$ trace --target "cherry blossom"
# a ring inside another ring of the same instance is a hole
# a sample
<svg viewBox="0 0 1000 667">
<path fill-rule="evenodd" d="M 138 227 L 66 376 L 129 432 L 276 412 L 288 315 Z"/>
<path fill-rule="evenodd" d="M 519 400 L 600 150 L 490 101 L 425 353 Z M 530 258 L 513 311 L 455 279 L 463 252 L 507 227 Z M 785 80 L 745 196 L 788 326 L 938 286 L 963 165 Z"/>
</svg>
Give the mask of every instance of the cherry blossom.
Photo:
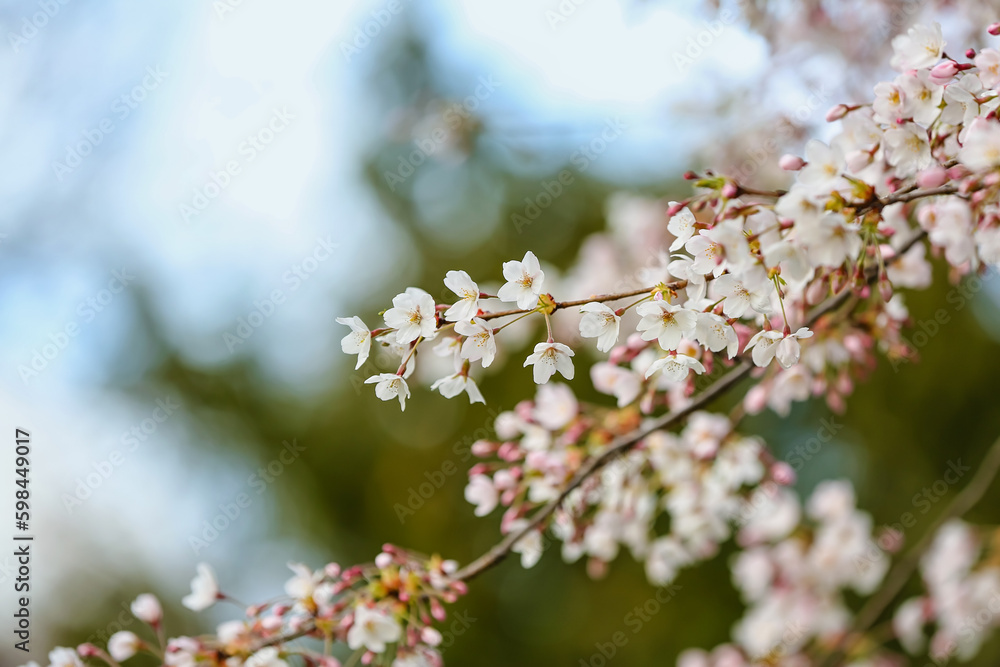
<svg viewBox="0 0 1000 667">
<path fill-rule="evenodd" d="M 705 373 L 705 367 L 695 358 L 682 354 L 664 356 L 657 360 L 648 368 L 645 374 L 647 378 L 659 371 L 663 378 L 671 382 L 683 382 L 687 377 L 690 370 L 694 370 L 698 374 Z"/>
<path fill-rule="evenodd" d="M 643 340 L 657 340 L 661 348 L 665 350 L 672 350 L 677 349 L 683 337 L 693 333 L 697 320 L 695 313 L 685 309 L 678 305 L 672 305 L 664 301 L 654 301 L 641 304 L 635 310 L 642 318 L 636 329 L 641 332 Z"/>
<path fill-rule="evenodd" d="M 479 311 L 479 303 L 480 291 L 478 286 L 465 271 L 453 271 L 448 272 L 444 280 L 446 287 L 459 296 L 460 300 L 456 302 L 445 311 L 445 320 L 453 322 L 472 320 Z"/>
<path fill-rule="evenodd" d="M 201 611 L 210 607 L 220 598 L 220 592 L 214 571 L 207 563 L 199 563 L 196 568 L 197 574 L 191 582 L 191 593 L 183 598 L 182 602 L 185 607 L 194 611 Z"/>
<path fill-rule="evenodd" d="M 364 383 L 369 384 L 376 383 L 375 392 L 377 397 L 384 401 L 388 401 L 398 397 L 401 406 L 401 410 L 405 410 L 405 405 L 406 399 L 410 397 L 410 391 L 406 381 L 402 376 L 391 373 L 381 373 L 381 374 L 367 378 Z"/>
<path fill-rule="evenodd" d="M 941 59 L 945 45 L 940 24 L 935 23 L 931 26 L 919 25 L 910 28 L 905 35 L 896 36 L 892 41 L 892 46 L 894 53 L 890 65 L 900 71 L 924 69 L 934 66 Z"/>
<path fill-rule="evenodd" d="M 435 333 L 436 325 L 435 304 L 432 296 L 423 290 L 413 287 L 408 287 L 405 292 L 393 298 L 393 307 L 386 311 L 384 315 L 384 320 L 387 326 L 396 330 L 396 341 L 400 344 L 406 345 L 420 337 L 431 339 Z"/>
<path fill-rule="evenodd" d="M 133 615 L 138 619 L 151 625 L 157 625 L 162 618 L 163 612 L 159 601 L 154 595 L 146 593 L 138 596 L 131 604 L 130 609 Z"/>
<path fill-rule="evenodd" d="M 361 605 L 355 611 L 353 624 L 348 632 L 347 639 L 348 646 L 352 649 L 358 649 L 363 646 L 374 653 L 381 653 L 385 651 L 386 645 L 399 641 L 402 633 L 399 623 L 389 614 L 377 608 Z"/>
<path fill-rule="evenodd" d="M 503 302 L 513 302 L 517 304 L 518 308 L 527 309 L 535 306 L 539 297 L 542 293 L 544 281 L 544 274 L 534 253 L 528 250 L 521 261 L 511 261 L 503 263 L 503 275 L 508 282 L 501 287 L 497 295 Z"/>
<path fill-rule="evenodd" d="M 460 321 L 455 323 L 455 332 L 466 338 L 461 348 L 461 357 L 473 361 L 481 360 L 483 367 L 488 367 L 494 360 L 497 350 L 493 329 L 482 318 L 476 318 L 470 321 Z"/>
<path fill-rule="evenodd" d="M 371 332 L 360 317 L 355 316 L 350 318 L 337 318 L 336 322 L 349 326 L 353 331 L 341 340 L 341 346 L 344 353 L 349 354 L 357 354 L 358 358 L 355 370 L 360 369 L 368 358 L 370 353 L 371 343 Z"/>
<path fill-rule="evenodd" d="M 452 398 L 462 393 L 463 391 L 467 393 L 470 403 L 481 403 L 485 404 L 485 400 L 478 387 L 475 381 L 466 374 L 456 373 L 456 374 L 439 379 L 431 385 L 431 389 L 439 391 L 444 398 Z"/>
<path fill-rule="evenodd" d="M 492 480 L 485 475 L 473 475 L 470 479 L 464 493 L 466 500 L 472 504 L 477 505 L 474 514 L 481 517 L 489 514 L 495 509 L 499 501 L 499 496 L 496 488 Z"/>
<path fill-rule="evenodd" d="M 668 230 L 675 238 L 668 250 L 673 253 L 683 247 L 696 231 L 696 218 L 688 208 L 682 207 L 679 212 L 671 217 L 668 223 Z M 677 202 L 670 202 L 671 207 L 678 206 Z"/>
<path fill-rule="evenodd" d="M 618 341 L 621 317 L 614 312 L 611 308 L 604 304 L 593 302 L 584 305 L 580 309 L 584 314 L 580 322 L 580 334 L 585 338 L 597 338 L 597 348 L 602 352 L 609 352 Z"/>
<path fill-rule="evenodd" d="M 564 344 L 553 342 L 537 343 L 532 354 L 527 357 L 523 365 L 525 367 L 533 365 L 533 379 L 536 384 L 545 384 L 557 371 L 568 380 L 572 380 L 574 376 L 574 368 L 571 359 L 574 354 L 573 350 Z"/>
<path fill-rule="evenodd" d="M 113 659 L 120 662 L 129 659 L 135 655 L 142 645 L 140 638 L 135 633 L 128 631 L 118 631 L 108 639 L 108 652 Z"/>
</svg>

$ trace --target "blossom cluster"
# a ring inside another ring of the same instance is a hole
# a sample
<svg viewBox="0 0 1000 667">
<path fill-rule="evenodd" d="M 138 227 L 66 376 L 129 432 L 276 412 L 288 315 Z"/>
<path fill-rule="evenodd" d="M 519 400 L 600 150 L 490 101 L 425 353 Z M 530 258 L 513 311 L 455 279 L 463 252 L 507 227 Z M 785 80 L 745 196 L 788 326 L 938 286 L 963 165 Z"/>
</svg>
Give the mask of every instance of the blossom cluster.
<svg viewBox="0 0 1000 667">
<path fill-rule="evenodd" d="M 443 637 L 433 624 L 446 619 L 445 604 L 454 602 L 467 591 L 465 584 L 452 578 L 458 563 L 435 556 L 427 558 L 386 544 L 373 563 L 344 569 L 334 562 L 314 571 L 299 562 L 288 564 L 294 575 L 285 583 L 285 597 L 273 602 L 245 607 L 245 618 L 223 622 L 211 636 L 164 638 L 162 606 L 152 594 L 141 594 L 130 606 L 136 618 L 150 626 L 154 640 L 143 639 L 131 631 L 122 631 L 110 636 L 106 650 L 88 643 L 74 649 L 61 647 L 50 652 L 50 667 L 82 667 L 86 658 L 114 667 L 140 653 L 152 654 L 167 667 L 289 667 L 294 656 L 313 667 L 340 667 L 340 662 L 327 651 L 333 642 L 343 642 L 354 652 L 350 664 L 381 665 L 388 667 L 440 667 L 442 661 L 438 649 Z M 185 607 L 200 612 L 223 600 L 242 606 L 221 590 L 215 573 L 208 564 L 199 564 L 188 595 L 182 600 Z M 301 636 L 324 640 L 328 649 L 322 653 L 290 643 Z M 23 667 L 39 667 L 34 662 Z"/>
</svg>

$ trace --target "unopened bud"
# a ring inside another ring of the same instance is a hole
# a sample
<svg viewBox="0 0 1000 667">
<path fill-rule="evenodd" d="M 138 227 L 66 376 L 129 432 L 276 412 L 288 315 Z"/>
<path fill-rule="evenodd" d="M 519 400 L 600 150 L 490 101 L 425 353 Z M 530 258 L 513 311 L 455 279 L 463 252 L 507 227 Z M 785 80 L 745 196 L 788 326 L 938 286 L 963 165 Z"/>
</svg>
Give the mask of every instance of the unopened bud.
<svg viewBox="0 0 1000 667">
<path fill-rule="evenodd" d="M 943 85 L 949 82 L 959 70 L 957 64 L 952 60 L 945 60 L 932 68 L 929 77 L 931 81 L 939 85 Z"/>
<path fill-rule="evenodd" d="M 843 104 L 838 104 L 829 110 L 826 115 L 826 122 L 832 122 L 842 119 L 850 110 L 848 106 Z"/>
<path fill-rule="evenodd" d="M 728 199 L 732 199 L 738 196 L 739 191 L 737 186 L 733 182 L 728 182 L 722 187 L 721 192 L 722 196 Z"/>
<path fill-rule="evenodd" d="M 807 163 L 800 157 L 792 154 L 784 154 L 779 160 L 779 167 L 786 171 L 797 171 L 804 167 Z"/>
<path fill-rule="evenodd" d="M 917 184 L 923 188 L 934 188 L 943 185 L 948 179 L 948 172 L 943 166 L 934 166 L 920 172 L 917 176 Z"/>
<path fill-rule="evenodd" d="M 996 22 L 988 26 L 987 31 L 990 34 L 994 36 L 1000 35 L 1000 22 Z"/>
<path fill-rule="evenodd" d="M 775 463 L 771 468 L 771 476 L 776 483 L 783 486 L 790 486 L 795 483 L 796 477 L 794 469 L 786 462 L 782 461 Z"/>
</svg>

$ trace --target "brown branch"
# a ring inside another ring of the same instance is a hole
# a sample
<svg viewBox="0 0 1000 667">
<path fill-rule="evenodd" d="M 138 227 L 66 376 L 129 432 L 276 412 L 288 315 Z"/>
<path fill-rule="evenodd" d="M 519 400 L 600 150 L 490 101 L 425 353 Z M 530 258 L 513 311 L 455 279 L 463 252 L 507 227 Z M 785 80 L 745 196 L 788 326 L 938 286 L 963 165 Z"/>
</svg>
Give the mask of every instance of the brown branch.
<svg viewBox="0 0 1000 667">
<path fill-rule="evenodd" d="M 923 555 L 931 546 L 938 531 L 944 523 L 965 514 L 980 501 L 1000 470 L 1000 438 L 991 447 L 972 480 L 956 497 L 913 547 L 897 564 L 878 591 L 871 597 L 858 614 L 850 630 L 841 636 L 821 663 L 821 667 L 832 667 L 840 662 L 860 641 L 865 631 L 869 629 L 899 593 L 916 570 Z"/>
<path fill-rule="evenodd" d="M 658 288 L 654 286 L 620 293 L 592 296 L 588 298 L 571 301 L 555 302 L 555 310 L 563 309 L 580 306 L 593 302 L 601 303 L 618 300 L 630 297 L 644 295 L 651 293 Z M 502 317 L 533 312 L 536 309 L 511 309 L 511 310 L 491 312 L 480 315 L 481 319 L 487 320 Z M 687 286 L 687 280 L 681 280 L 664 284 L 666 287 L 675 290 L 681 289 Z"/>
</svg>

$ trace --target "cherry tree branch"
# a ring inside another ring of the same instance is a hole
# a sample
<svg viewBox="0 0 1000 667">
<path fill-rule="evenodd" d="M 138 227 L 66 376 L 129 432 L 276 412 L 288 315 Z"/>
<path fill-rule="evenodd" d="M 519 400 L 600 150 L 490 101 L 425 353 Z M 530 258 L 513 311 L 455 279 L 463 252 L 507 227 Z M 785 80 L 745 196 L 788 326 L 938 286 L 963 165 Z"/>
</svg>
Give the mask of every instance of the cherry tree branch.
<svg viewBox="0 0 1000 667">
<path fill-rule="evenodd" d="M 581 306 L 593 302 L 600 303 L 649 294 L 656 290 L 658 286 L 654 286 L 625 292 L 593 296 L 585 299 L 559 302 L 555 302 L 554 310 L 557 310 Z M 512 309 L 508 310 L 485 313 L 479 317 L 485 320 L 532 312 L 536 309 Z M 686 280 L 665 283 L 665 287 L 674 290 L 682 289 L 688 285 Z"/>
<path fill-rule="evenodd" d="M 539 528 L 565 500 L 569 494 L 618 456 L 625 453 L 652 432 L 670 427 L 729 391 L 753 371 L 753 364 L 737 355 L 737 365 L 699 394 L 686 406 L 649 421 L 641 428 L 613 440 L 605 451 L 589 460 L 562 489 L 557 497 L 538 510 L 521 529 L 510 533 L 486 552 L 454 574 L 453 579 L 457 581 L 467 581 L 499 564 L 510 554 L 515 544 L 531 531 Z M 958 190 L 951 185 L 931 189 L 902 192 L 859 205 L 854 211 L 857 216 L 868 210 L 931 196 L 956 194 Z M 846 289 L 817 306 L 809 314 L 805 325 L 812 327 L 822 317 L 838 309 L 853 296 L 853 291 Z M 575 301 L 555 302 L 555 309 L 564 309 L 592 302 L 607 302 L 651 293 L 660 285 L 621 293 L 602 295 Z M 275 636 L 260 644 L 257 649 L 278 645 L 307 636 L 317 630 L 313 621 L 307 621 L 297 630 Z M 532 312 L 532 308 L 484 313 L 483 320 Z M 897 254 L 902 255 L 927 236 L 925 231 L 916 234 L 898 249 Z M 991 466 L 1000 469 L 1000 441 L 987 459 Z M 985 482 L 979 482 L 978 475 L 969 488 L 975 487 L 980 497 L 986 488 L 979 489 L 980 484 L 987 486 L 995 473 L 996 469 Z M 878 278 L 876 267 L 869 267 L 866 275 L 869 285 Z M 683 289 L 688 283 L 682 280 L 664 284 L 668 289 Z M 871 615 L 877 617 L 891 597 Z"/>
<path fill-rule="evenodd" d="M 841 636 L 821 663 L 821 667 L 832 667 L 843 660 L 899 593 L 918 567 L 921 558 L 932 545 L 938 531 L 947 521 L 962 516 L 980 501 L 1000 471 L 1000 438 L 991 447 L 973 478 L 934 522 L 921 538 L 896 565 L 877 592 L 871 597 L 858 614 L 850 630 Z"/>
</svg>

